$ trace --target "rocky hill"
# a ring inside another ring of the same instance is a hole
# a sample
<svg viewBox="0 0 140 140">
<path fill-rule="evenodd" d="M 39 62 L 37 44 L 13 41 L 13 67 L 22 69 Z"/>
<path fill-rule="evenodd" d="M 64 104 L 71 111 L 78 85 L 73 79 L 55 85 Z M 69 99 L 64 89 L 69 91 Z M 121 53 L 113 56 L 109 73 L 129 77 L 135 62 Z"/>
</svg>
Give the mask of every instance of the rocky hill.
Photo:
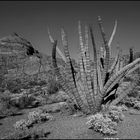
<svg viewBox="0 0 140 140">
<path fill-rule="evenodd" d="M 25 82 L 42 80 L 46 80 L 49 74 L 53 74 L 52 71 L 51 60 L 51 56 L 48 56 L 39 52 L 38 50 L 34 49 L 33 45 L 29 41 L 24 38 L 20 36 L 16 33 L 14 33 L 6 37 L 0 39 L 0 87 L 5 86 L 6 86 L 7 82 L 16 80 L 21 81 L 25 83 Z M 58 65 L 60 66 L 64 66 L 65 64 L 62 60 L 58 58 Z"/>
</svg>

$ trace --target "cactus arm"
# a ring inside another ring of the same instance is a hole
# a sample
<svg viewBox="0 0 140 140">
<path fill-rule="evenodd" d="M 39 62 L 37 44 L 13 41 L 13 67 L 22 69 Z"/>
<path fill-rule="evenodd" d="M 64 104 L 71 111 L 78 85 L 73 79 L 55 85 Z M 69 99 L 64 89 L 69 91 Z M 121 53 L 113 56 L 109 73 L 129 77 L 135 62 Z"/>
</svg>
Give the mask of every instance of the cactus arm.
<svg viewBox="0 0 140 140">
<path fill-rule="evenodd" d="M 113 31 L 110 38 L 108 42 L 108 44 L 110 51 L 110 56 L 111 54 L 111 44 L 115 35 L 117 27 L 117 20 L 115 20 L 115 24 L 113 30 Z M 104 57 L 106 54 L 106 52 L 104 52 Z"/>
<path fill-rule="evenodd" d="M 115 20 L 115 24 L 113 30 L 113 31 L 110 38 L 108 42 L 108 45 L 111 49 L 111 44 L 116 32 L 117 26 L 117 20 Z"/>
<path fill-rule="evenodd" d="M 86 95 L 84 91 L 83 83 L 82 82 L 80 78 L 77 82 L 77 88 L 81 98 L 83 101 L 86 106 L 87 104 L 88 109 L 90 109 L 88 105 L 88 103 L 86 99 Z"/>
<path fill-rule="evenodd" d="M 102 24 L 101 18 L 99 17 L 98 16 L 98 21 L 101 33 L 104 43 L 105 47 L 106 54 L 105 59 L 105 60 L 104 64 L 105 62 L 104 67 L 103 80 L 103 84 L 105 85 L 106 74 L 107 74 L 109 67 L 110 55 L 110 51 L 106 37 Z"/>
<path fill-rule="evenodd" d="M 60 73 L 59 69 L 57 65 L 56 58 L 56 49 L 57 41 L 53 41 L 55 42 L 51 44 L 53 44 L 52 55 L 52 62 L 56 76 L 57 76 L 60 83 L 61 83 L 62 87 L 66 93 L 67 93 L 70 98 L 71 102 L 75 103 L 76 104 L 75 98 L 74 97 L 72 93 L 71 95 L 72 91 L 67 84 L 66 82 L 65 84 L 65 81 Z"/>
<path fill-rule="evenodd" d="M 71 90 L 72 90 L 78 105 L 82 108 L 81 109 L 85 110 L 85 106 L 79 94 L 77 89 L 74 84 L 75 77 L 73 76 L 72 65 L 72 64 L 68 48 L 68 43 L 66 34 L 63 28 L 61 31 L 62 38 L 62 42 L 64 47 L 64 51 L 66 58 L 67 64 L 68 68 L 67 66 L 67 71 L 69 79 L 69 83 Z"/>
<path fill-rule="evenodd" d="M 90 109 L 90 111 L 94 111 L 94 104 L 91 93 L 89 91 L 87 82 L 87 78 L 86 75 L 87 77 L 86 73 L 87 69 L 86 66 L 86 62 L 85 51 L 83 42 L 82 37 L 81 25 L 80 20 L 78 24 L 79 37 L 80 45 L 81 55 L 80 66 L 81 78 L 83 82 L 84 89 L 85 95 L 86 93 L 86 98 L 88 105 Z"/>
<path fill-rule="evenodd" d="M 137 86 L 137 83 L 133 82 L 133 83 L 130 84 L 132 85 L 125 87 L 125 88 L 114 101 L 112 101 L 110 105 L 114 106 L 115 105 L 117 104 L 126 96 Z"/>
<path fill-rule="evenodd" d="M 133 58 L 134 60 L 133 55 L 133 48 L 130 48 L 129 51 L 130 56 L 129 59 L 129 63 L 133 62 Z"/>
<path fill-rule="evenodd" d="M 95 103 L 95 100 L 93 94 L 92 84 L 91 73 L 90 59 L 90 57 L 88 45 L 88 28 L 89 27 L 85 26 L 85 41 L 86 55 L 86 70 L 87 78 L 87 82 L 89 93 L 92 97 L 92 98 Z"/>
<path fill-rule="evenodd" d="M 131 82 L 131 86 L 127 86 L 122 92 L 122 93 L 119 94 L 118 98 L 115 99 L 111 104 L 111 105 L 115 105 L 121 101 L 126 95 L 130 93 L 130 91 L 131 91 L 137 86 L 137 82 L 133 82 L 132 84 Z M 125 75 L 126 76 L 134 71 L 140 67 L 140 65 L 136 65 L 135 67 L 128 71 Z M 122 80 L 121 79 L 121 81 L 122 81 Z M 124 90 L 125 90 L 125 91 L 124 92 Z"/>
<path fill-rule="evenodd" d="M 98 82 L 99 90 L 101 91 L 103 88 L 102 76 L 101 72 L 102 72 L 100 65 L 99 57 L 99 53 L 97 53 L 97 70 Z"/>
<path fill-rule="evenodd" d="M 119 64 L 118 60 L 119 61 L 120 50 L 118 50 L 117 54 L 113 63 L 111 67 L 108 72 L 110 73 L 110 76 L 112 74 L 115 69 L 115 68 L 117 64 L 118 62 Z"/>
<path fill-rule="evenodd" d="M 91 26 L 89 26 L 90 33 L 92 42 L 93 49 L 94 57 L 94 63 L 93 72 L 93 76 L 94 90 L 94 95 L 95 97 L 98 93 L 97 94 L 98 88 L 97 90 L 98 85 L 97 78 L 97 54 L 95 42 L 93 32 Z"/>
<path fill-rule="evenodd" d="M 105 52 L 103 46 L 101 46 L 100 49 L 100 61 L 102 68 L 104 68 L 104 64 Z"/>
<path fill-rule="evenodd" d="M 56 46 L 56 50 L 60 57 L 62 58 L 65 63 L 66 63 L 66 59 L 64 55 L 58 47 L 59 46 Z M 48 28 L 48 33 L 49 39 L 51 43 L 54 43 L 54 40 L 50 33 L 49 29 Z"/>
<path fill-rule="evenodd" d="M 140 66 L 140 58 L 137 58 L 136 60 L 129 64 L 125 66 L 113 76 L 110 78 L 104 87 L 103 92 L 102 90 L 103 97 L 106 93 L 108 89 L 109 92 L 110 88 L 111 88 L 117 83 L 128 73 L 130 72 L 128 71 L 131 71 L 134 67 L 139 66 Z"/>
<path fill-rule="evenodd" d="M 123 61 L 124 60 L 120 59 L 120 71 L 123 67 Z"/>
<path fill-rule="evenodd" d="M 68 75 L 68 79 L 71 80 L 71 84 L 73 85 L 73 81 L 76 88 L 76 83 L 74 74 L 74 70 L 70 56 L 68 48 L 68 43 L 66 34 L 64 30 L 65 29 L 61 29 L 62 41 L 62 43 L 64 47 L 64 52 L 66 60 L 67 66 L 67 70 L 66 68 Z"/>
<path fill-rule="evenodd" d="M 81 55 L 83 62 L 83 66 L 85 72 L 86 70 L 86 63 L 85 50 L 83 40 L 82 35 L 81 22 L 79 20 L 78 24 L 79 38 L 81 51 Z M 83 72 L 82 75 L 84 74 Z"/>
<path fill-rule="evenodd" d="M 115 69 L 116 71 L 117 72 L 121 70 L 122 66 L 121 67 L 122 63 L 121 65 L 122 60 L 121 62 L 122 56 L 122 50 L 120 50 L 120 52 L 118 62 Z"/>
</svg>

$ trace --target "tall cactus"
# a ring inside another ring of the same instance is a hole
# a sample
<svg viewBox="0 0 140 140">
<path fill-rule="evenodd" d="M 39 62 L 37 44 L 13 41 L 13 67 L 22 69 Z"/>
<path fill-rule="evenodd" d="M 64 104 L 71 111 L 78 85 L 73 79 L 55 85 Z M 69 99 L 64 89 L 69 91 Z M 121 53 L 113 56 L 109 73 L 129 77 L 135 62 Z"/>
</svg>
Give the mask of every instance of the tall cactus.
<svg viewBox="0 0 140 140">
<path fill-rule="evenodd" d="M 133 55 L 133 49 L 132 46 L 129 50 L 130 55 L 129 59 L 129 63 L 130 63 L 134 60 Z"/>
<path fill-rule="evenodd" d="M 78 26 L 80 45 L 81 54 L 80 65 L 80 73 L 79 71 L 78 75 L 82 76 L 78 78 L 74 75 L 73 66 L 71 61 L 70 54 L 68 48 L 68 41 L 67 36 L 63 28 L 61 31 L 62 37 L 62 43 L 64 47 L 65 61 L 67 65 L 67 67 L 66 71 L 68 80 L 64 80 L 67 78 L 60 74 L 59 67 L 57 66 L 56 55 L 56 45 L 57 45 L 56 41 L 51 41 L 52 45 L 53 43 L 52 58 L 53 66 L 59 81 L 63 88 L 70 98 L 71 102 L 76 105 L 86 114 L 91 113 L 93 114 L 101 110 L 101 106 L 103 103 L 104 99 L 109 97 L 108 96 L 115 90 L 116 91 L 120 83 L 124 78 L 124 77 L 140 67 L 140 58 L 139 58 L 125 66 L 124 67 L 120 66 L 121 54 L 119 49 L 118 52 L 114 61 L 114 62 L 110 68 L 110 59 L 111 49 L 110 45 L 116 32 L 117 22 L 115 22 L 115 24 L 113 32 L 109 41 L 108 43 L 103 27 L 101 17 L 98 17 L 98 22 L 103 40 L 105 49 L 105 54 L 103 58 L 102 56 L 103 63 L 104 61 L 104 67 L 102 64 L 100 60 L 99 54 L 100 54 L 95 42 L 94 37 L 93 31 L 91 26 L 89 26 L 89 32 L 87 26 L 85 26 L 85 44 L 82 35 L 82 27 L 80 22 L 78 22 Z M 90 32 L 90 34 L 94 53 L 94 65 L 92 68 L 90 61 L 88 38 Z M 121 99 L 128 93 L 124 93 L 124 96 L 122 95 L 114 102 L 116 103 Z"/>
</svg>

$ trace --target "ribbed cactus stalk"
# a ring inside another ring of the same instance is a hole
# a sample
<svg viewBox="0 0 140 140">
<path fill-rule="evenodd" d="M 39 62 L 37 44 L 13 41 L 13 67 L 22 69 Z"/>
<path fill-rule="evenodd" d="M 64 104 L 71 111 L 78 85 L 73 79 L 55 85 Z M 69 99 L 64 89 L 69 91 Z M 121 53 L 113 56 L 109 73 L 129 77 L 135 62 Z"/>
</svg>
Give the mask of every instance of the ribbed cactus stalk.
<svg viewBox="0 0 140 140">
<path fill-rule="evenodd" d="M 133 62 L 133 58 L 134 60 L 133 55 L 133 48 L 130 48 L 129 51 L 130 55 L 129 59 L 129 63 Z"/>
<path fill-rule="evenodd" d="M 122 81 L 123 81 L 124 77 L 140 67 L 140 58 L 139 58 L 134 61 L 123 67 L 121 59 L 121 50 L 119 49 L 114 61 L 110 67 L 111 49 L 111 43 L 115 34 L 117 26 L 117 21 L 115 21 L 115 25 L 111 36 L 108 42 L 106 35 L 103 28 L 102 21 L 100 17 L 98 17 L 98 22 L 104 44 L 104 49 L 100 50 L 96 45 L 92 27 L 90 26 L 85 26 L 85 37 L 82 36 L 82 27 L 80 21 L 78 23 L 79 40 L 80 46 L 80 71 L 75 76 L 74 72 L 74 68 L 71 59 L 68 47 L 68 39 L 66 33 L 63 28 L 61 31 L 63 48 L 64 48 L 64 57 L 62 52 L 61 51 L 61 56 L 64 60 L 65 58 L 65 63 L 67 68 L 65 69 L 67 76 L 63 76 L 60 72 L 59 68 L 57 65 L 56 55 L 56 51 L 57 41 L 52 40 L 52 38 L 49 32 L 49 37 L 52 44 L 53 44 L 52 55 L 52 63 L 57 77 L 64 90 L 68 95 L 70 97 L 70 101 L 74 104 L 82 111 L 87 114 L 91 113 L 93 114 L 101 110 L 101 107 L 104 102 L 104 98 L 106 100 L 111 93 L 115 94 L 117 89 Z M 89 49 L 89 36 L 90 34 L 94 54 L 93 67 L 91 65 Z M 128 92 L 126 93 L 122 93 L 113 104 L 116 103 L 125 96 Z M 98 52 L 100 51 L 105 51 L 103 52 Z M 100 55 L 103 54 L 105 55 Z"/>
</svg>

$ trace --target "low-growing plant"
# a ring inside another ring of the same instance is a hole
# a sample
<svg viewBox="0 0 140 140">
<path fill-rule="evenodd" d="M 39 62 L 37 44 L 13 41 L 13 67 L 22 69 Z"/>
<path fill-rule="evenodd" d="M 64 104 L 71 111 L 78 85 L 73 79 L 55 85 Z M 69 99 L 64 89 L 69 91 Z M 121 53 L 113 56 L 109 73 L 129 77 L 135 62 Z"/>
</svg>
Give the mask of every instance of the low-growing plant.
<svg viewBox="0 0 140 140">
<path fill-rule="evenodd" d="M 109 109 L 111 110 L 115 110 L 120 112 L 123 111 L 127 111 L 129 109 L 124 105 L 120 105 L 116 106 L 110 106 Z"/>
<path fill-rule="evenodd" d="M 15 93 L 19 93 L 22 86 L 22 84 L 20 80 L 18 79 L 14 79 L 16 80 L 11 80 L 7 81 L 7 87 L 6 87 L 10 92 Z"/>
<path fill-rule="evenodd" d="M 135 101 L 134 106 L 135 109 L 140 110 L 140 101 Z"/>
<path fill-rule="evenodd" d="M 0 105 L 1 103 L 0 108 L 0 118 L 3 117 L 5 117 L 19 114 L 20 113 L 21 113 L 17 107 L 11 105 L 10 100 L 11 102 L 11 95 L 10 97 L 11 93 L 8 91 L 6 91 L 0 94 Z"/>
<path fill-rule="evenodd" d="M 110 106 L 108 112 L 106 113 L 109 118 L 113 121 L 119 123 L 119 122 L 124 120 L 124 116 L 122 110 L 124 109 L 122 107 L 118 106 Z"/>
<path fill-rule="evenodd" d="M 59 91 L 60 88 L 61 90 L 61 84 L 53 78 L 49 78 L 47 82 L 48 83 L 47 86 L 47 93 L 50 94 L 54 94 Z"/>
<path fill-rule="evenodd" d="M 28 140 L 37 139 L 35 140 L 40 139 L 46 138 L 49 133 L 50 135 L 50 132 L 42 128 L 35 128 L 37 127 L 31 129 L 27 129 L 15 131 L 12 133 L 11 133 L 8 135 L 1 138 L 0 139 L 12 139 L 23 140 L 27 139 Z"/>
<path fill-rule="evenodd" d="M 40 114 L 43 112 L 40 110 L 36 111 L 29 112 L 28 116 L 28 120 L 32 123 L 34 123 L 32 124 L 36 123 L 40 122 Z"/>
<path fill-rule="evenodd" d="M 22 113 L 20 110 L 14 107 L 9 107 L 11 108 L 2 108 L 0 111 L 0 118 L 11 116 L 21 115 Z"/>
<path fill-rule="evenodd" d="M 94 115 L 90 115 L 92 116 L 88 117 L 88 120 L 87 125 L 88 123 L 89 127 L 98 132 L 100 132 L 106 135 L 112 135 L 117 134 L 117 123 L 119 123 L 119 122 L 124 120 L 124 116 L 122 112 L 123 108 L 124 107 L 112 106 L 106 107 L 108 106 L 102 108 L 104 109 L 100 112 Z"/>
<path fill-rule="evenodd" d="M 49 120 L 51 120 L 53 117 L 48 113 L 44 113 L 40 108 L 39 110 L 31 112 L 29 112 L 28 119 L 28 120 L 34 124 L 34 123 L 43 122 Z"/>
<path fill-rule="evenodd" d="M 22 119 L 18 121 L 14 124 L 15 131 L 16 129 L 17 131 L 20 130 L 24 130 L 28 129 L 28 124 L 30 124 L 26 121 L 28 120 Z"/>
<path fill-rule="evenodd" d="M 122 112 L 115 110 L 110 110 L 107 115 L 111 120 L 118 123 L 119 122 L 124 120 L 124 114 L 123 116 Z"/>
<path fill-rule="evenodd" d="M 117 134 L 117 123 L 112 121 L 111 119 L 106 116 L 105 117 L 102 113 L 98 113 L 94 115 L 93 115 L 88 118 L 88 122 L 87 123 L 89 126 L 91 128 L 98 132 L 99 132 L 105 135 L 112 135 Z"/>
<path fill-rule="evenodd" d="M 120 103 L 126 105 L 128 107 L 133 107 L 134 106 L 136 101 L 137 101 L 137 98 L 131 97 L 126 96 Z"/>
<path fill-rule="evenodd" d="M 22 131 L 25 130 L 23 131 L 30 129 L 32 127 L 33 127 L 34 124 L 44 122 L 50 120 L 54 119 L 53 118 L 53 116 L 52 116 L 48 113 L 43 112 L 41 109 L 39 109 L 36 111 L 29 112 L 27 121 L 26 119 L 22 119 L 18 121 L 13 125 L 16 131 Z"/>
</svg>

